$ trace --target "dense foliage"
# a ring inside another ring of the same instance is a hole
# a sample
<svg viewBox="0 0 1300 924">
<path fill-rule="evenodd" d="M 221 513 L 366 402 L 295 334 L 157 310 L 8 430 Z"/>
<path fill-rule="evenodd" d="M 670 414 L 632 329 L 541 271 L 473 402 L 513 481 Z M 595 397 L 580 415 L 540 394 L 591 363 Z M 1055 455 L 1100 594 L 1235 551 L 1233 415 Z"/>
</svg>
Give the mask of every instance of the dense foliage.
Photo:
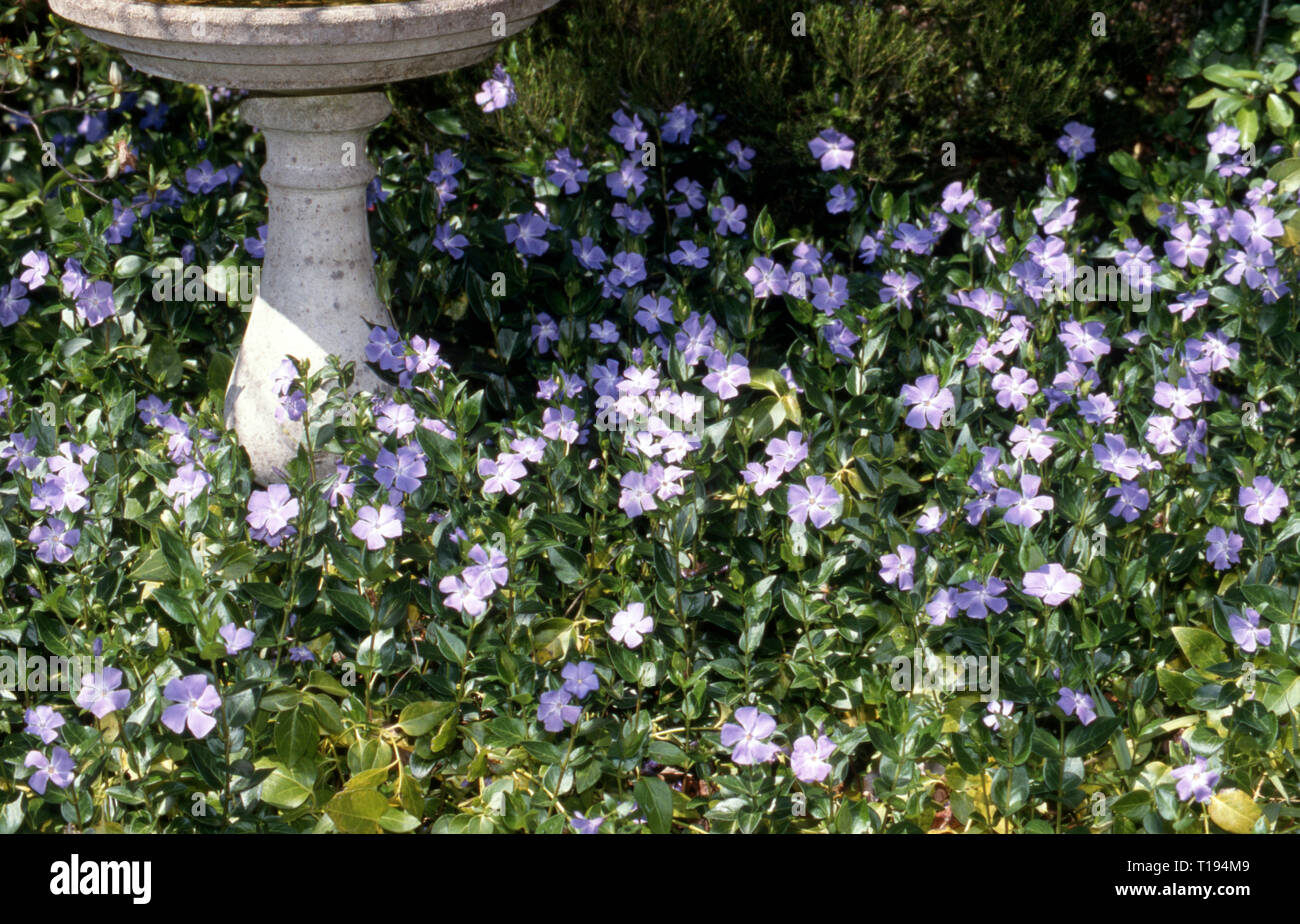
<svg viewBox="0 0 1300 924">
<path fill-rule="evenodd" d="M 912 193 L 871 182 L 870 139 L 828 119 L 805 134 L 798 182 L 824 203 L 794 231 L 779 228 L 753 175 L 768 149 L 707 101 L 624 102 L 596 135 L 549 122 L 550 142 L 495 148 L 465 137 L 475 100 L 428 114 L 439 143 L 414 149 L 379 135 L 372 226 L 378 276 L 400 329 L 374 329 L 366 357 L 392 381 L 391 395 L 351 394 L 349 369 L 284 366 L 281 413 L 306 423 L 309 443 L 278 485 L 258 486 L 220 414 L 242 316 L 227 302 L 156 297 L 155 267 L 255 265 L 266 242 L 256 140 L 236 119 L 238 96 L 128 76 L 75 30 L 42 23 L 3 53 L 0 159 L 0 463 L 0 655 L 104 659 L 75 689 L 0 684 L 0 830 L 511 831 L 1295 831 L 1300 703 L 1295 421 L 1300 413 L 1300 323 L 1294 290 L 1300 241 L 1300 4 L 1277 6 L 1260 59 L 1212 31 L 1182 64 L 1187 106 L 1161 120 L 1157 151 L 1106 150 L 1088 125 L 1064 119 L 1042 187 L 1025 201 L 993 201 L 952 176 Z M 509 76 L 518 42 L 478 92 L 477 107 L 508 115 L 548 89 Z M 975 658 L 980 689 L 925 669 L 930 657 Z M 308 461 L 319 450 L 338 459 L 322 476 Z"/>
</svg>

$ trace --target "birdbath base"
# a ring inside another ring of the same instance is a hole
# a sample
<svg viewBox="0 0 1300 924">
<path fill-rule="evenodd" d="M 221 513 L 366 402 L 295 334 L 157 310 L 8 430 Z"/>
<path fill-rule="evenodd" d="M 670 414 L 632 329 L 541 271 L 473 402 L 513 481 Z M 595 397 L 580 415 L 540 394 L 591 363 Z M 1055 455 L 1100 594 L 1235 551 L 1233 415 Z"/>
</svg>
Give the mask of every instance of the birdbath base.
<svg viewBox="0 0 1300 924">
<path fill-rule="evenodd" d="M 328 354 L 356 363 L 355 387 L 377 393 L 388 387 L 367 365 L 364 354 L 371 325 L 392 326 L 392 316 L 377 295 L 367 220 L 366 188 L 376 171 L 366 155 L 365 136 L 392 111 L 385 95 L 375 91 L 311 96 L 252 96 L 241 104 L 241 116 L 266 137 L 266 162 L 260 174 L 269 192 L 269 222 L 260 284 L 226 393 L 225 420 L 249 455 L 254 476 L 262 485 L 281 479 L 303 440 L 303 426 L 280 413 L 281 395 L 275 380 L 286 356 L 309 360 L 311 370 L 323 369 Z"/>
</svg>

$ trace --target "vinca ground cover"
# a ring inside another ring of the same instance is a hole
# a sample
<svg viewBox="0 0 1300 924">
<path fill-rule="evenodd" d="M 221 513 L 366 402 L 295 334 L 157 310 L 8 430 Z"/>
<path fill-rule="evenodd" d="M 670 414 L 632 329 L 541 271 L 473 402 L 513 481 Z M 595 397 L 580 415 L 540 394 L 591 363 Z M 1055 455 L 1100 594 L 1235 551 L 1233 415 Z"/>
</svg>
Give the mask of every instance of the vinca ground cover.
<svg viewBox="0 0 1300 924">
<path fill-rule="evenodd" d="M 0 92 L 0 464 L 0 831 L 205 832 L 1295 832 L 1300 781 L 1300 519 L 1295 438 L 1300 405 L 1296 271 L 1300 242 L 1300 4 L 1279 4 L 1254 43 L 1253 4 L 1208 24 L 1176 67 L 1182 104 L 1153 118 L 1154 149 L 1103 149 L 1087 120 L 1064 121 L 1040 187 L 1009 201 L 981 196 L 979 176 L 935 173 L 910 190 L 873 183 L 859 165 L 873 139 L 828 123 L 806 138 L 800 183 L 825 205 L 791 227 L 778 227 L 750 175 L 763 153 L 712 103 L 622 101 L 601 134 L 575 134 L 553 119 L 547 145 L 482 147 L 459 113 L 501 114 L 532 91 L 505 49 L 472 98 L 428 109 L 439 144 L 415 147 L 381 132 L 369 202 L 377 279 L 398 324 L 373 329 L 365 355 L 392 392 L 355 393 L 350 368 L 282 365 L 278 416 L 305 425 L 308 445 L 275 483 L 260 486 L 220 414 L 243 316 L 203 283 L 259 264 L 266 244 L 265 195 L 254 172 L 258 139 L 235 118 L 240 95 L 135 76 L 69 26 L 11 12 Z"/>
</svg>

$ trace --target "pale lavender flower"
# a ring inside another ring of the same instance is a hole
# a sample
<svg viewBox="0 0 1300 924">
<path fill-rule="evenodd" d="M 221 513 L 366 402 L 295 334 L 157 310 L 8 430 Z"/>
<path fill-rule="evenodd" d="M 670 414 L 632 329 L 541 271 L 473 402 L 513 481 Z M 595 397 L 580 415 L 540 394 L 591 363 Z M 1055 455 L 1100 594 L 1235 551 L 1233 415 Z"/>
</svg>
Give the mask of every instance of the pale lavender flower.
<svg viewBox="0 0 1300 924">
<path fill-rule="evenodd" d="M 1014 710 L 1014 703 L 1008 700 L 994 701 L 988 703 L 986 707 L 987 714 L 982 720 L 987 727 L 994 731 L 1000 731 L 1004 721 L 1010 718 Z"/>
<path fill-rule="evenodd" d="M 924 429 L 928 427 L 940 429 L 945 411 L 954 410 L 955 400 L 951 391 L 947 389 L 940 389 L 938 377 L 934 374 L 919 377 L 914 384 L 902 386 L 901 397 L 904 403 L 912 407 L 905 419 L 907 425 L 916 429 Z"/>
<path fill-rule="evenodd" d="M 1245 521 L 1257 525 L 1274 522 L 1289 503 L 1287 493 L 1279 486 L 1274 485 L 1268 477 L 1256 476 L 1251 487 L 1240 487 L 1238 497 L 1238 505 L 1245 509 L 1243 514 Z"/>
<path fill-rule="evenodd" d="M 74 778 L 76 766 L 68 751 L 61 747 L 55 747 L 51 753 L 51 758 L 47 758 L 41 752 L 34 750 L 29 751 L 24 760 L 24 767 L 37 767 L 36 771 L 29 779 L 29 784 L 34 791 L 43 796 L 49 782 L 60 788 L 65 788 L 71 784 Z"/>
<path fill-rule="evenodd" d="M 725 723 L 721 729 L 720 739 L 722 746 L 732 748 L 731 758 L 737 765 L 752 765 L 771 761 L 781 749 L 766 740 L 776 731 L 776 724 L 774 718 L 752 706 L 745 706 L 737 709 L 734 714 L 737 723 Z"/>
<path fill-rule="evenodd" d="M 369 505 L 363 506 L 358 512 L 358 518 L 351 528 L 352 535 L 364 542 L 369 550 L 374 551 L 384 548 L 388 539 L 398 539 L 402 534 L 402 526 L 405 516 L 403 510 L 383 503 L 378 510 Z"/>
<path fill-rule="evenodd" d="M 571 724 L 577 721 L 581 714 L 581 707 L 577 705 L 570 705 L 571 694 L 565 687 L 541 694 L 537 714 L 538 720 L 542 722 L 547 732 L 558 732 L 563 730 L 566 724 Z"/>
<path fill-rule="evenodd" d="M 225 649 L 228 656 L 233 656 L 251 647 L 255 637 L 253 632 L 247 628 L 241 627 L 234 623 L 227 623 L 218 630 L 218 634 L 223 640 L 225 644 Z"/>
<path fill-rule="evenodd" d="M 1195 801 L 1202 804 L 1207 804 L 1212 800 L 1214 788 L 1219 783 L 1220 773 L 1208 770 L 1206 757 L 1197 756 L 1192 763 L 1171 770 L 1171 775 L 1176 781 L 1176 794 L 1181 801 Z"/>
<path fill-rule="evenodd" d="M 654 620 L 645 614 L 645 604 L 640 602 L 632 602 L 613 616 L 610 638 L 625 645 L 630 649 L 635 649 L 642 643 L 644 636 L 654 630 Z"/>
<path fill-rule="evenodd" d="M 1059 563 L 1051 563 L 1026 573 L 1023 580 L 1022 589 L 1025 594 L 1040 598 L 1046 605 L 1056 606 L 1075 596 L 1082 589 L 1082 582 L 1079 577 L 1066 571 Z"/>
<path fill-rule="evenodd" d="M 480 91 L 474 98 L 475 102 L 485 113 L 500 110 L 514 103 L 517 97 L 514 83 L 500 63 L 494 66 L 493 77 L 482 83 Z"/>
<path fill-rule="evenodd" d="M 808 145 L 813 157 L 819 159 L 822 171 L 827 172 L 837 169 L 847 169 L 852 165 L 854 144 L 851 139 L 832 128 L 827 128 L 819 133 Z"/>
<path fill-rule="evenodd" d="M 162 711 L 161 722 L 175 734 L 182 734 L 186 728 L 197 738 L 203 738 L 216 727 L 217 721 L 210 713 L 221 707 L 222 701 L 216 689 L 203 674 L 195 674 L 170 680 L 164 690 L 164 697 L 175 704 Z"/>
<path fill-rule="evenodd" d="M 913 571 L 916 559 L 916 549 L 908 544 L 898 545 L 894 553 L 888 553 L 881 557 L 881 567 L 878 573 L 882 580 L 890 584 L 896 584 L 899 590 L 906 591 L 911 590 L 914 585 Z"/>
<path fill-rule="evenodd" d="M 828 758 L 837 750 L 834 743 L 828 736 L 822 735 L 815 738 L 805 735 L 798 738 L 794 743 L 790 761 L 792 770 L 799 781 L 805 783 L 823 782 L 833 770 Z"/>
<path fill-rule="evenodd" d="M 956 591 L 949 588 L 941 588 L 925 606 L 925 611 L 931 618 L 931 626 L 941 626 L 956 615 L 958 611 L 956 599 L 957 595 Z"/>
<path fill-rule="evenodd" d="M 1074 714 L 1084 726 L 1088 725 L 1096 719 L 1095 703 L 1089 695 L 1063 686 L 1058 692 L 1057 706 L 1068 716 Z"/>
<path fill-rule="evenodd" d="M 289 522 L 300 513 L 298 501 L 292 497 L 287 484 L 271 484 L 266 491 L 254 491 L 249 498 L 246 520 L 250 527 L 251 538 L 264 542 L 272 548 L 278 548 L 284 539 L 296 534 L 296 530 Z"/>
<path fill-rule="evenodd" d="M 842 505 L 842 498 L 823 476 L 810 476 L 803 485 L 790 485 L 787 492 L 788 514 L 792 522 L 800 525 L 810 520 L 814 527 L 821 529 L 840 516 Z"/>
<path fill-rule="evenodd" d="M 43 705 L 27 709 L 24 715 L 25 726 L 23 732 L 38 736 L 43 744 L 49 744 L 58 738 L 58 729 L 66 724 L 66 720 L 50 706 Z"/>
<path fill-rule="evenodd" d="M 1244 543 L 1243 537 L 1234 532 L 1227 532 L 1223 528 L 1216 526 L 1210 529 L 1206 536 L 1207 547 L 1205 553 L 1206 560 L 1213 565 L 1216 571 L 1225 570 L 1231 565 L 1239 562 L 1239 555 Z"/>
<path fill-rule="evenodd" d="M 1043 512 L 1054 509 L 1054 501 L 1052 497 L 1038 494 L 1041 478 L 1035 475 L 1025 474 L 1020 477 L 1021 492 L 1006 488 L 999 488 L 995 502 L 998 507 L 1008 508 L 1004 519 L 1011 524 L 1031 529 L 1043 519 Z"/>
<path fill-rule="evenodd" d="M 106 668 L 101 672 L 82 675 L 80 691 L 75 701 L 80 706 L 90 712 L 98 719 L 126 706 L 130 700 L 130 690 L 118 689 L 122 682 L 123 675 L 120 670 L 113 668 Z"/>
<path fill-rule="evenodd" d="M 1229 615 L 1228 622 L 1229 628 L 1233 638 L 1242 651 L 1248 654 L 1253 654 L 1261 646 L 1267 648 L 1271 641 L 1271 631 L 1267 628 L 1259 628 L 1260 615 L 1254 608 L 1246 607 L 1241 614 L 1234 612 Z"/>
</svg>

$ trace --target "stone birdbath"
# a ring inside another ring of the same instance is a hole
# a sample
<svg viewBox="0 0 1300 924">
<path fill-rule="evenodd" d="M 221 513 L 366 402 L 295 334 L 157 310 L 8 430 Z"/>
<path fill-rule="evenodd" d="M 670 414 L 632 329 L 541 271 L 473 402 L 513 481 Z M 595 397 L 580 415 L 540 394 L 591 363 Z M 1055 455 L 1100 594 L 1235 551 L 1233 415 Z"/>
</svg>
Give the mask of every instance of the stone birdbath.
<svg viewBox="0 0 1300 924">
<path fill-rule="evenodd" d="M 49 0 L 52 11 L 78 25 L 88 36 L 113 48 L 138 70 L 182 82 L 249 90 L 250 96 L 241 103 L 241 116 L 266 137 L 266 163 L 260 173 L 270 195 L 267 242 L 260 284 L 226 393 L 224 417 L 248 453 L 256 479 L 264 484 L 276 480 L 296 453 L 302 437 L 302 425 L 275 419 L 279 399 L 272 380 L 286 355 L 309 360 L 313 369 L 323 368 L 327 354 L 357 363 L 356 386 L 374 392 L 386 387 L 364 360 L 371 325 L 392 325 L 391 315 L 376 293 L 364 191 L 376 172 L 365 153 L 366 134 L 392 112 L 385 94 L 377 88 L 389 82 L 445 72 L 483 61 L 502 38 L 520 31 L 557 0 L 383 0 L 376 2 L 229 0 Z"/>
</svg>

